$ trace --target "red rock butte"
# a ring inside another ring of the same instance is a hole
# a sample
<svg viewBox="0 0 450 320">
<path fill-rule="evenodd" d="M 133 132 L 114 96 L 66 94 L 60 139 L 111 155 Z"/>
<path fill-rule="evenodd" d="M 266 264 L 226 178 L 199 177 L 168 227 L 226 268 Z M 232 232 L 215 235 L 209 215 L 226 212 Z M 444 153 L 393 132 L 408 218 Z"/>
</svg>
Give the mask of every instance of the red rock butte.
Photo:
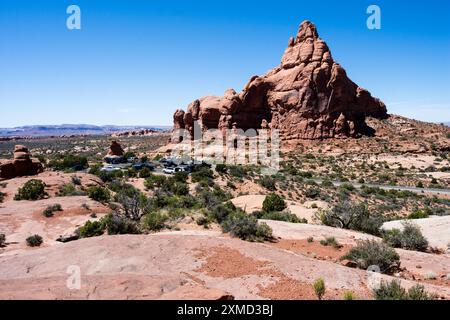
<svg viewBox="0 0 450 320">
<path fill-rule="evenodd" d="M 22 145 L 15 145 L 13 160 L 6 160 L 0 161 L 0 179 L 11 179 L 16 177 L 27 176 L 31 176 L 36 175 L 43 172 L 43 167 L 39 160 L 31 157 L 28 148 Z"/>
<path fill-rule="evenodd" d="M 382 119 L 388 116 L 385 104 L 357 85 L 348 78 L 345 70 L 333 60 L 330 50 L 325 42 L 319 38 L 316 26 L 307 20 L 300 25 L 296 38 L 291 38 L 279 66 L 271 70 L 263 76 L 253 76 L 240 94 L 231 89 L 227 90 L 223 97 L 207 96 L 196 100 L 189 105 L 187 111 L 177 110 L 174 115 L 174 129 L 188 129 L 192 136 L 195 121 L 202 130 L 215 129 L 225 130 L 234 128 L 249 129 L 259 129 L 263 128 L 278 129 L 282 140 L 318 139 L 356 137 L 373 134 L 374 130 L 366 125 L 366 116 Z"/>
</svg>

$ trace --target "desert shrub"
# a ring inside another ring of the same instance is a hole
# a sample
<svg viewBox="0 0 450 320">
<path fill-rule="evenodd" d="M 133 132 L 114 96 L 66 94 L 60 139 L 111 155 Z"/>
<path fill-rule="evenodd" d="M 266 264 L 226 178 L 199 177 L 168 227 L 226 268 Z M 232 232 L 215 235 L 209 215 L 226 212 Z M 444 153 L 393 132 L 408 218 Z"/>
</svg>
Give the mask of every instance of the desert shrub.
<svg viewBox="0 0 450 320">
<path fill-rule="evenodd" d="M 51 160 L 48 165 L 50 167 L 56 170 L 66 170 L 70 169 L 81 170 L 86 168 L 89 166 L 87 157 L 76 155 L 70 154 L 63 157 L 59 157 Z"/>
<path fill-rule="evenodd" d="M 215 170 L 220 174 L 226 174 L 228 171 L 227 165 L 225 164 L 217 164 Z"/>
<path fill-rule="evenodd" d="M 424 188 L 424 185 L 422 181 L 419 181 L 416 185 L 417 188 Z"/>
<path fill-rule="evenodd" d="M 246 175 L 246 171 L 244 168 L 244 167 L 238 165 L 236 166 L 233 165 L 228 167 L 230 175 L 236 178 L 241 179 Z"/>
<path fill-rule="evenodd" d="M 314 199 L 319 197 L 321 193 L 320 194 L 320 189 L 315 187 L 310 187 L 305 190 L 305 197 L 309 198 Z"/>
<path fill-rule="evenodd" d="M 321 278 L 319 278 L 315 280 L 313 285 L 314 291 L 316 295 L 319 300 L 323 300 L 322 299 L 325 293 L 326 289 L 324 280 Z"/>
<path fill-rule="evenodd" d="M 139 172 L 139 178 L 144 178 L 144 179 L 149 177 L 153 174 L 152 173 L 150 169 L 145 167 L 146 168 L 141 169 Z"/>
<path fill-rule="evenodd" d="M 93 186 L 88 189 L 88 195 L 92 200 L 100 202 L 105 202 L 109 201 L 111 195 L 110 194 L 109 190 L 105 188 L 97 186 Z"/>
<path fill-rule="evenodd" d="M 365 241 L 361 241 L 344 256 L 341 258 L 349 260 L 355 263 L 358 268 L 367 270 L 371 266 L 379 266 L 381 273 L 389 273 L 396 269 L 400 266 L 400 258 L 396 251 L 391 247 L 384 243 L 373 240 L 367 240 Z"/>
<path fill-rule="evenodd" d="M 284 200 L 279 195 L 275 194 L 271 194 L 267 195 L 263 203 L 263 210 L 266 212 L 279 211 L 283 211 L 287 206 Z"/>
<path fill-rule="evenodd" d="M 5 234 L 0 234 L 0 247 L 3 247 L 4 246 L 6 242 L 6 238 Z"/>
<path fill-rule="evenodd" d="M 344 294 L 343 299 L 348 301 L 352 300 L 356 300 L 357 298 L 354 294 L 353 292 L 347 291 Z"/>
<path fill-rule="evenodd" d="M 213 172 L 209 167 L 204 165 L 199 165 L 201 166 L 195 166 L 191 175 L 192 181 L 195 183 L 205 181 L 207 181 L 213 178 Z"/>
<path fill-rule="evenodd" d="M 154 175 L 152 174 L 145 180 L 144 185 L 146 188 L 152 190 L 157 187 L 162 187 L 166 181 L 168 179 L 164 176 L 160 175 Z"/>
<path fill-rule="evenodd" d="M 238 209 L 230 202 L 225 203 L 227 204 L 219 204 L 211 208 L 209 212 L 209 216 L 214 220 L 218 222 L 219 224 L 226 220 L 227 217 Z"/>
<path fill-rule="evenodd" d="M 342 247 L 342 245 L 334 238 L 336 237 L 326 237 L 326 238 L 320 241 L 320 244 L 324 246 L 332 246 L 332 247 L 337 249 Z"/>
<path fill-rule="evenodd" d="M 426 251 L 428 247 L 428 242 L 421 232 L 420 228 L 410 222 L 403 222 L 403 230 L 396 229 L 388 230 L 383 232 L 383 240 L 388 244 L 393 247 L 397 248 L 401 248 L 409 250 Z"/>
<path fill-rule="evenodd" d="M 269 176 L 264 176 L 258 181 L 260 185 L 267 189 L 271 191 L 274 191 L 276 188 L 276 180 Z"/>
<path fill-rule="evenodd" d="M 314 238 L 311 236 L 307 238 L 307 242 L 309 243 L 313 243 L 314 242 Z"/>
<path fill-rule="evenodd" d="M 408 214 L 408 219 L 419 219 L 428 218 L 429 216 L 429 211 L 427 210 L 417 210 L 415 211 L 409 215 Z"/>
<path fill-rule="evenodd" d="M 268 240 L 272 238 L 272 231 L 270 227 L 263 223 L 259 225 L 256 218 L 252 216 L 246 214 L 242 212 L 234 212 L 227 217 L 221 224 L 223 232 L 228 233 L 234 237 L 237 237 L 243 240 L 254 241 L 261 241 Z"/>
<path fill-rule="evenodd" d="M 174 194 L 178 196 L 182 196 L 190 194 L 189 193 L 189 187 L 187 184 L 187 183 L 175 181 L 170 186 L 170 191 Z"/>
<path fill-rule="evenodd" d="M 189 175 L 187 172 L 179 171 L 174 174 L 172 178 L 174 181 L 179 182 L 186 183 Z"/>
<path fill-rule="evenodd" d="M 78 189 L 77 189 L 76 185 L 72 183 L 68 183 L 61 186 L 57 194 L 57 195 L 62 197 L 69 196 L 82 196 L 86 195 L 86 192 L 82 190 Z"/>
<path fill-rule="evenodd" d="M 137 234 L 141 233 L 139 227 L 137 223 L 125 217 L 114 214 L 112 214 L 107 220 L 106 224 L 106 228 L 109 235 L 130 234 Z"/>
<path fill-rule="evenodd" d="M 332 181 L 328 179 L 326 179 L 322 181 L 321 185 L 324 187 L 334 187 L 334 185 Z"/>
<path fill-rule="evenodd" d="M 380 235 L 380 229 L 383 223 L 383 217 L 379 214 L 371 214 L 365 204 L 363 203 L 356 204 L 347 202 L 335 206 L 330 210 L 324 211 L 319 214 L 319 218 L 324 225 L 335 227 L 360 231 L 375 235 Z"/>
<path fill-rule="evenodd" d="M 61 205 L 59 204 L 55 204 L 53 205 L 47 206 L 47 208 L 43 211 L 43 215 L 46 217 L 52 217 L 54 214 L 54 212 L 61 211 L 63 211 Z"/>
<path fill-rule="evenodd" d="M 45 189 L 46 186 L 44 182 L 40 180 L 34 179 L 27 181 L 22 187 L 18 189 L 17 193 L 14 198 L 14 200 L 38 200 L 42 199 L 47 196 L 47 192 L 46 194 Z"/>
<path fill-rule="evenodd" d="M 437 298 L 434 294 L 430 294 L 425 291 L 423 286 L 418 285 L 411 287 L 408 291 L 403 288 L 398 280 L 393 280 L 389 282 L 382 281 L 379 287 L 374 290 L 374 296 L 376 300 L 434 300 Z"/>
<path fill-rule="evenodd" d="M 282 221 L 293 223 L 307 223 L 307 220 L 298 218 L 296 215 L 289 212 L 281 211 L 283 212 L 277 211 L 272 211 L 270 212 L 260 212 L 256 217 L 259 219 L 271 220 Z"/>
<path fill-rule="evenodd" d="M 158 211 L 154 211 L 156 212 L 151 212 L 146 214 L 143 218 L 143 224 L 146 229 L 153 231 L 158 231 L 166 227 L 166 222 L 168 219 L 168 217 L 160 212 Z"/>
<path fill-rule="evenodd" d="M 88 221 L 82 226 L 76 230 L 76 234 L 81 238 L 87 238 L 92 237 L 99 236 L 103 235 L 106 229 L 108 219 L 111 217 L 107 216 L 106 216 L 101 219 L 97 221 Z"/>
<path fill-rule="evenodd" d="M 340 185 L 340 189 L 346 190 L 349 191 L 354 191 L 355 189 L 355 188 L 352 184 L 348 183 L 344 183 Z"/>
<path fill-rule="evenodd" d="M 3 202 L 6 195 L 5 193 L 1 192 L 0 193 L 0 203 Z"/>
<path fill-rule="evenodd" d="M 39 246 L 43 243 L 43 239 L 40 235 L 36 234 L 27 238 L 26 241 L 27 245 L 31 247 L 35 247 Z"/>
</svg>

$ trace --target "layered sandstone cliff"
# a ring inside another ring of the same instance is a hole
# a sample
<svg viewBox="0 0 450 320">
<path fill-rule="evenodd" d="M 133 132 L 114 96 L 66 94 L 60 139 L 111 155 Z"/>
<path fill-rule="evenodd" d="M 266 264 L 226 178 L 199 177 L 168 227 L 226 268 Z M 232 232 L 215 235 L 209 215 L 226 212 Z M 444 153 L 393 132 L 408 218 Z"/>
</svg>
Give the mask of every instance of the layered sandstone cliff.
<svg viewBox="0 0 450 320">
<path fill-rule="evenodd" d="M 358 86 L 348 78 L 345 70 L 333 60 L 331 53 L 325 41 L 319 38 L 315 24 L 305 20 L 300 26 L 296 37 L 290 39 L 280 65 L 263 76 L 253 76 L 240 94 L 231 89 L 226 91 L 223 97 L 207 96 L 196 100 L 189 105 L 187 111 L 177 110 L 174 115 L 174 129 L 188 129 L 192 133 L 196 121 L 202 130 L 240 128 L 246 130 L 251 128 L 256 129 L 265 128 L 278 129 L 282 140 L 339 138 L 348 137 L 356 137 L 373 133 L 373 130 L 366 125 L 365 118 L 369 116 L 377 118 L 387 118 L 386 106 L 379 99 L 372 97 L 368 91 Z"/>
</svg>

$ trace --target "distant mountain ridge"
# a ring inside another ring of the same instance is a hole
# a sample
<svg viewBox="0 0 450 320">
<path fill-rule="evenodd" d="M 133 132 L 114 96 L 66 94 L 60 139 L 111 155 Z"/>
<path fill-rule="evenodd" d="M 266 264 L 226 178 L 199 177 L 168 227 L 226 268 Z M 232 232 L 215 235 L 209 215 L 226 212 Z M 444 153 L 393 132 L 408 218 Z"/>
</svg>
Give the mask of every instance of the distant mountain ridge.
<svg viewBox="0 0 450 320">
<path fill-rule="evenodd" d="M 64 124 L 60 125 L 33 125 L 10 128 L 0 128 L 0 137 L 29 136 L 29 137 L 44 136 L 78 135 L 105 135 L 123 131 L 149 129 L 157 131 L 163 131 L 169 129 L 171 126 L 127 126 L 105 125 L 101 126 L 85 124 Z"/>
</svg>

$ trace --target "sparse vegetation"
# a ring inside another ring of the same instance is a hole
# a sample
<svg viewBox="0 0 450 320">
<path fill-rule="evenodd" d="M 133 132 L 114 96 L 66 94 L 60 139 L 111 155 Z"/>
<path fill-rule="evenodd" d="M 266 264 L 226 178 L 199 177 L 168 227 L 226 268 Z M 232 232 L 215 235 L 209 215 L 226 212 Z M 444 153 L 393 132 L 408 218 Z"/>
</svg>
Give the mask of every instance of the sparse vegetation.
<svg viewBox="0 0 450 320">
<path fill-rule="evenodd" d="M 336 237 L 326 237 L 326 238 L 320 241 L 320 244 L 324 246 L 331 246 L 336 249 L 338 249 L 342 247 L 342 245 L 334 238 Z"/>
<path fill-rule="evenodd" d="M 386 243 L 393 247 L 397 248 L 401 248 L 409 250 L 422 251 L 426 251 L 428 247 L 428 243 L 427 239 L 423 236 L 419 227 L 407 221 L 403 223 L 403 230 L 395 229 L 389 230 L 383 232 L 383 238 Z"/>
<path fill-rule="evenodd" d="M 36 247 L 40 246 L 43 242 L 43 238 L 40 235 L 36 234 L 27 238 L 26 241 L 27 245 L 31 247 Z"/>
<path fill-rule="evenodd" d="M 287 207 L 286 203 L 285 202 L 279 195 L 273 193 L 268 195 L 267 195 L 263 203 L 263 211 L 267 212 L 282 211 Z"/>
<path fill-rule="evenodd" d="M 100 202 L 107 202 L 109 201 L 111 196 L 109 191 L 105 188 L 97 186 L 93 186 L 88 189 L 88 195 L 92 200 Z"/>
<path fill-rule="evenodd" d="M 349 260 L 355 263 L 358 268 L 366 270 L 372 266 L 377 266 L 382 273 L 390 273 L 394 270 L 398 269 L 400 265 L 400 257 L 394 249 L 386 244 L 375 240 L 364 240 L 366 241 L 361 241 L 344 256 L 341 259 Z"/>
<path fill-rule="evenodd" d="M 49 205 L 43 212 L 43 215 L 46 217 L 53 217 L 55 212 L 59 211 L 63 211 L 62 206 L 59 204 Z"/>
<path fill-rule="evenodd" d="M 366 204 L 362 203 L 357 204 L 348 202 L 343 202 L 345 203 L 336 205 L 330 210 L 320 212 L 318 216 L 321 222 L 325 225 L 340 228 L 349 229 L 364 232 L 375 235 L 380 235 L 380 228 L 383 223 L 383 217 L 379 214 L 371 214 L 368 209 Z"/>
<path fill-rule="evenodd" d="M 374 296 L 376 300 L 436 300 L 437 298 L 434 294 L 430 294 L 425 291 L 424 287 L 420 285 L 416 285 L 407 290 L 403 288 L 398 280 L 393 280 L 390 282 L 381 281 L 380 287 L 374 290 Z"/>
<path fill-rule="evenodd" d="M 322 300 L 326 290 L 325 283 L 325 281 L 321 278 L 319 278 L 315 280 L 313 285 L 314 291 L 316 295 L 319 300 Z"/>
<path fill-rule="evenodd" d="M 267 224 L 263 223 L 259 224 L 256 218 L 239 211 L 228 215 L 226 219 L 221 223 L 222 230 L 227 233 L 230 233 L 233 237 L 237 237 L 244 240 L 253 241 L 263 241 L 272 239 L 272 230 Z"/>
<path fill-rule="evenodd" d="M 46 184 L 41 180 L 33 179 L 28 181 L 22 186 L 22 187 L 18 189 L 17 193 L 14 198 L 14 200 L 18 201 L 23 200 L 31 200 L 33 201 L 42 199 L 48 195 L 45 191 Z"/>
<path fill-rule="evenodd" d="M 6 241 L 6 237 L 5 234 L 0 234 L 0 247 L 6 246 L 5 245 Z"/>
</svg>

